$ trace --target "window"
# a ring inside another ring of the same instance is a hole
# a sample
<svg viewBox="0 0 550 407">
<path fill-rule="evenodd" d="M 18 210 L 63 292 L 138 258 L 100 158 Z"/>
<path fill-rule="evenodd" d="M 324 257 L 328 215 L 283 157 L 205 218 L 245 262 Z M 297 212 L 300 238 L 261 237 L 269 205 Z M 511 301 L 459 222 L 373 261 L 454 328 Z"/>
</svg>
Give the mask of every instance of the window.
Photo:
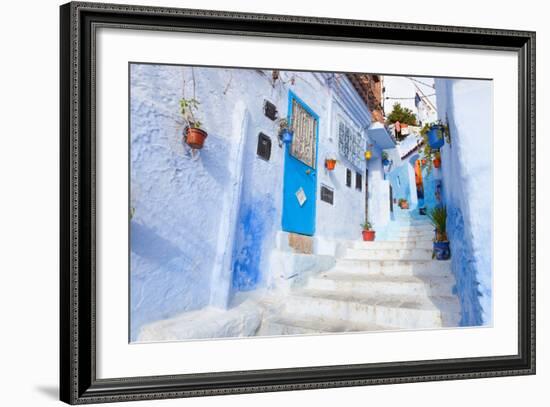
<svg viewBox="0 0 550 407">
<path fill-rule="evenodd" d="M 362 189 L 362 175 L 358 172 L 356 172 L 355 182 L 356 184 L 355 186 L 356 190 L 361 191 Z"/>
<path fill-rule="evenodd" d="M 366 146 L 366 140 L 359 132 L 352 130 L 350 126 L 342 120 L 339 121 L 338 136 L 338 147 L 339 153 L 349 161 L 349 163 L 358 169 L 363 169 L 364 162 L 363 161 L 363 156 Z"/>
<path fill-rule="evenodd" d="M 326 202 L 333 206 L 334 195 L 334 191 L 330 188 L 324 185 L 321 185 L 321 201 L 322 201 Z"/>
<path fill-rule="evenodd" d="M 351 187 L 352 181 L 352 173 L 350 169 L 346 169 L 346 185 L 347 187 Z"/>
</svg>

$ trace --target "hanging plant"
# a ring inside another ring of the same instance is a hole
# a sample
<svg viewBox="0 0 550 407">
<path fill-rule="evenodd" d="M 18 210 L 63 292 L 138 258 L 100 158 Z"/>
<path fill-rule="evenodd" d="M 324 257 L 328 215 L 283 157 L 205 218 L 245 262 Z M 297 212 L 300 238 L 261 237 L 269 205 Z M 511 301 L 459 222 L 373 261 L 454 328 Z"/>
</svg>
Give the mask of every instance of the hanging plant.
<svg viewBox="0 0 550 407">
<path fill-rule="evenodd" d="M 202 149 L 205 141 L 208 135 L 207 132 L 201 129 L 202 123 L 195 117 L 200 103 L 197 99 L 193 98 L 189 99 L 182 98 L 180 101 L 180 112 L 186 123 L 186 126 L 184 130 L 184 140 L 192 149 Z"/>
<path fill-rule="evenodd" d="M 422 166 L 426 168 L 427 174 L 430 174 L 433 168 L 440 168 L 441 164 L 440 154 L 439 149 L 434 147 L 438 143 L 442 146 L 444 143 L 443 138 L 445 134 L 448 134 L 448 126 L 445 125 L 440 121 L 433 123 L 426 123 L 421 130 L 420 133 L 423 139 L 423 145 L 422 152 L 424 157 L 421 162 Z M 436 144 L 430 143 L 429 137 L 430 133 L 434 127 L 436 127 L 443 130 L 444 133 L 440 140 L 438 135 L 438 140 Z"/>
<path fill-rule="evenodd" d="M 446 139 L 450 144 L 450 137 L 448 125 L 444 124 L 440 119 L 438 121 L 430 123 L 426 123 L 423 127 L 420 132 L 421 136 L 425 139 L 423 140 L 428 143 L 432 149 L 437 150 L 444 146 Z"/>
</svg>

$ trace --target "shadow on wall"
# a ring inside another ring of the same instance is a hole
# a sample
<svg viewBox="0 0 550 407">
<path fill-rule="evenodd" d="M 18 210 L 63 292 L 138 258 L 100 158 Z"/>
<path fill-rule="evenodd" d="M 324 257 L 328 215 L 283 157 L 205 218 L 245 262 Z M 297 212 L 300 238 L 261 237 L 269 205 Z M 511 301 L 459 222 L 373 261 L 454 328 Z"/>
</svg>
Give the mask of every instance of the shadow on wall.
<svg viewBox="0 0 550 407">
<path fill-rule="evenodd" d="M 182 251 L 168 240 L 160 236 L 153 230 L 146 226 L 131 220 L 131 230 L 130 235 L 131 251 L 144 258 L 159 265 L 170 262 L 172 259 L 177 258 L 185 257 Z"/>
<path fill-rule="evenodd" d="M 202 167 L 210 176 L 214 180 L 225 188 L 230 178 L 231 174 L 228 167 L 228 161 L 223 152 L 230 151 L 231 145 L 228 141 L 220 136 L 211 133 L 207 139 L 207 144 L 200 154 L 200 159 L 202 162 Z"/>
<path fill-rule="evenodd" d="M 205 248 L 195 243 L 190 239 L 185 242 L 185 251 L 159 235 L 153 229 L 131 220 L 130 228 L 131 253 L 130 258 L 132 272 L 130 276 L 130 325 L 131 341 L 136 341 L 141 325 L 154 321 L 170 317 L 179 312 L 200 308 L 207 305 L 210 290 L 209 285 L 210 276 L 201 272 L 201 265 L 193 258 L 185 253 L 198 253 Z"/>
</svg>

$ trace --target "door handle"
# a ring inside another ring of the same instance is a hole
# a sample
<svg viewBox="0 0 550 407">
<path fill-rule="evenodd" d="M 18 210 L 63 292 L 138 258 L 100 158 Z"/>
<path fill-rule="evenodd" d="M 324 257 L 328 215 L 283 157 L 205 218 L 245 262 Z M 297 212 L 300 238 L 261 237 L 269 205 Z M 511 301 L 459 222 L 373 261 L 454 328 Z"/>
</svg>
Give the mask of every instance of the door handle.
<svg viewBox="0 0 550 407">
<path fill-rule="evenodd" d="M 310 169 L 306 169 L 305 173 L 308 175 L 312 172 L 311 171 Z"/>
</svg>

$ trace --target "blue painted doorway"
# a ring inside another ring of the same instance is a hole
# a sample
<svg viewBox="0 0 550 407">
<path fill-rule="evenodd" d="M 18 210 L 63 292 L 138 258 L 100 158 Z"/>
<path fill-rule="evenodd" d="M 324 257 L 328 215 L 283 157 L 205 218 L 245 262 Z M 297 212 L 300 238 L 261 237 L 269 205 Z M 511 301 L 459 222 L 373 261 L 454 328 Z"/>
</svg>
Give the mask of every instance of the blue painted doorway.
<svg viewBox="0 0 550 407">
<path fill-rule="evenodd" d="M 293 130 L 292 143 L 285 145 L 284 175 L 283 184 L 283 206 L 282 227 L 284 231 L 312 236 L 315 232 L 316 194 L 317 184 L 317 160 L 319 117 L 314 111 L 292 92 L 289 92 L 288 115 L 288 121 Z"/>
</svg>

